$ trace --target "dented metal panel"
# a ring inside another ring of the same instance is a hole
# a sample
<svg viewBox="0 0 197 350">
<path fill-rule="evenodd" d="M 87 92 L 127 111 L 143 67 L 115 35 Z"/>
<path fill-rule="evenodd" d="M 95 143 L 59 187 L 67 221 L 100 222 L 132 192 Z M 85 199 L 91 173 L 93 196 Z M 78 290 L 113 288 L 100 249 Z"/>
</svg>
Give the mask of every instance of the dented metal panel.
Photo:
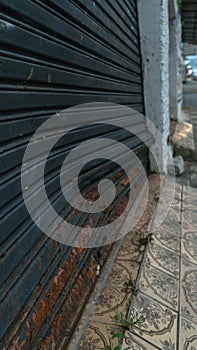
<svg viewBox="0 0 197 350">
<path fill-rule="evenodd" d="M 3 349 L 61 349 L 65 348 L 79 315 L 94 284 L 98 261 L 104 261 L 111 247 L 92 249 L 81 249 L 62 245 L 45 236 L 32 221 L 25 206 L 21 191 L 20 175 L 22 159 L 27 145 L 32 135 L 45 120 L 58 111 L 77 104 L 91 102 L 112 102 L 129 106 L 143 113 L 143 95 L 136 0 L 119 0 L 115 1 L 101 0 L 66 0 L 62 1 L 52 0 L 1 0 L 0 35 L 0 156 L 1 187 L 0 208 L 1 231 L 0 238 L 1 287 L 0 300 L 0 341 Z M 54 204 L 74 221 L 83 223 L 85 219 L 66 206 L 59 189 L 58 172 L 63 160 L 70 150 L 84 140 L 100 135 L 122 141 L 134 150 L 147 168 L 147 149 L 139 139 L 115 127 L 101 128 L 89 126 L 85 129 L 76 129 L 63 145 L 58 145 L 51 154 L 46 167 L 46 187 L 48 196 Z M 110 162 L 97 161 L 95 170 L 87 167 L 84 177 L 88 174 L 88 180 L 84 180 L 84 186 L 96 195 L 95 183 L 108 175 L 121 183 L 119 194 L 120 203 L 112 208 L 111 217 L 117 217 L 127 199 L 129 187 L 119 169 L 112 168 Z M 132 190 L 135 195 L 142 185 L 134 168 L 133 179 L 138 181 Z M 139 119 L 138 124 L 143 132 L 143 125 Z"/>
</svg>

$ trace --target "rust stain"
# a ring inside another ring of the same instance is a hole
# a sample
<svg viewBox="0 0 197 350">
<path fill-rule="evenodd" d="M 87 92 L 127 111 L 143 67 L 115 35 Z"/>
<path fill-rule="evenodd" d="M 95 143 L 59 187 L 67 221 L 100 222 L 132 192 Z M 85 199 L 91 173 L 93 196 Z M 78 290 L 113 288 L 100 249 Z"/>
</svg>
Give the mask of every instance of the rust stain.
<svg viewBox="0 0 197 350">
<path fill-rule="evenodd" d="M 68 258 L 64 266 L 59 268 L 59 270 L 57 274 L 53 279 L 53 281 L 50 287 L 46 293 L 45 293 L 44 297 L 40 302 L 40 304 L 37 310 L 33 315 L 33 319 L 36 325 L 40 328 L 49 313 L 59 296 L 66 283 L 71 275 L 73 270 L 76 265 L 79 258 L 83 251 L 84 250 L 77 249 L 73 249 L 72 253 Z"/>
<path fill-rule="evenodd" d="M 18 325 L 14 331 L 14 335 L 16 335 L 18 332 L 20 328 L 20 324 L 24 321 L 28 314 L 28 311 L 26 311 L 23 315 L 21 319 L 21 321 L 19 325 Z"/>
<path fill-rule="evenodd" d="M 64 339 L 69 339 L 72 329 L 76 321 L 78 315 L 83 304 L 85 304 L 86 299 L 89 292 L 87 281 L 90 278 L 89 284 L 91 284 L 91 280 L 95 277 L 95 273 L 97 264 L 97 262 L 93 257 L 89 268 L 85 269 L 83 275 L 79 275 L 77 280 L 74 286 L 70 291 L 66 299 L 61 311 L 53 322 L 51 332 L 42 342 L 41 347 L 40 345 L 40 350 L 44 350 L 49 348 L 49 344 L 54 341 L 55 346 L 57 346 L 64 335 Z"/>
<path fill-rule="evenodd" d="M 18 350 L 19 349 L 18 346 L 18 339 L 20 338 L 18 338 L 14 341 L 13 346 L 10 350 Z"/>
<path fill-rule="evenodd" d="M 10 350 L 22 350 L 22 349 L 26 342 L 25 339 L 19 346 L 19 337 L 14 341 L 12 349 L 11 347 Z"/>
<path fill-rule="evenodd" d="M 57 251 L 59 249 L 60 245 L 58 241 L 54 241 L 54 247 Z"/>
<path fill-rule="evenodd" d="M 33 308 L 33 312 L 28 309 L 23 315 L 20 321 L 20 325 L 15 329 L 14 334 L 15 338 L 11 346 L 12 346 L 11 350 L 27 350 L 31 345 L 32 341 L 37 335 L 39 330 L 46 321 L 50 314 L 53 307 L 56 303 L 76 267 L 79 263 L 84 252 L 84 248 L 73 248 L 71 254 L 65 258 L 67 260 L 58 269 L 56 273 L 52 278 L 43 295 L 41 300 L 37 301 Z M 39 350 L 55 349 L 63 337 L 66 339 L 69 338 L 71 332 L 75 324 L 77 318 L 86 300 L 91 287 L 95 278 L 97 263 L 98 263 L 94 256 L 93 256 L 87 267 L 83 267 L 82 272 L 77 278 L 73 287 L 69 291 L 62 309 L 58 314 L 56 318 L 50 326 L 50 331 L 48 330 L 46 338 L 42 340 L 42 344 L 39 344 Z M 39 282 L 34 291 L 34 295 L 39 294 L 43 287 Z M 54 248 L 58 250 L 62 247 L 58 242 L 54 242 Z M 93 222 L 90 221 L 88 226 L 90 235 L 91 235 Z M 40 256 L 40 267 L 43 268 L 44 261 L 44 257 Z M 17 337 L 20 332 L 24 335 L 25 333 L 25 340 L 19 337 Z M 29 314 L 29 320 L 24 323 Z M 32 312 L 30 317 L 30 312 Z"/>
</svg>

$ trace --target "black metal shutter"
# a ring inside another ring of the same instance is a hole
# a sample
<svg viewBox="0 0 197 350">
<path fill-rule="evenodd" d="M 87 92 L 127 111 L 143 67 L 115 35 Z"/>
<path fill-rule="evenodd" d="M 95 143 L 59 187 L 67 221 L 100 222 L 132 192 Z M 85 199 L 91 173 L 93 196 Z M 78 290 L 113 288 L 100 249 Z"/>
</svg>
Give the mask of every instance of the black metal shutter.
<svg viewBox="0 0 197 350">
<path fill-rule="evenodd" d="M 0 0 L 1 15 L 0 23 L 0 129 L 1 195 L 0 199 L 1 217 L 0 251 L 1 272 L 0 276 L 1 290 L 0 341 L 5 349 L 14 346 L 21 349 L 46 349 L 61 348 L 60 344 L 66 344 L 82 305 L 80 301 L 86 298 L 94 279 L 99 251 L 90 249 L 82 250 L 63 246 L 45 236 L 32 222 L 25 207 L 21 193 L 20 172 L 23 155 L 30 137 L 41 124 L 52 114 L 69 106 L 87 102 L 109 101 L 129 106 L 143 113 L 143 96 L 137 10 L 135 0 L 61 0 Z M 135 138 L 132 141 L 133 148 L 137 150 L 146 168 L 147 160 L 147 148 Z M 78 141 L 85 137 L 81 131 L 75 135 Z M 106 132 L 117 134 L 116 130 L 104 130 Z M 101 250 L 104 257 L 109 248 Z M 52 195 L 57 191 L 55 181 Z M 55 171 L 55 161 L 51 171 Z M 91 136 L 96 134 L 96 129 Z"/>
</svg>

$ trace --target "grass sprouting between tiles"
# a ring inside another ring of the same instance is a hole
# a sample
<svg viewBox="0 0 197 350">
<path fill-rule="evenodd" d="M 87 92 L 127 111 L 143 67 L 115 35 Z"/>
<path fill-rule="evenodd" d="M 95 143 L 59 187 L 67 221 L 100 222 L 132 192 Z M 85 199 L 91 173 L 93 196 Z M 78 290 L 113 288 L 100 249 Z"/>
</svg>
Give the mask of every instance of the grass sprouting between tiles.
<svg viewBox="0 0 197 350">
<path fill-rule="evenodd" d="M 122 328 L 123 331 L 127 330 L 131 330 L 132 328 L 136 328 L 140 330 L 142 330 L 143 323 L 145 322 L 145 318 L 143 316 L 139 316 L 139 314 L 135 311 L 133 311 L 133 312 L 129 319 L 125 318 L 123 313 L 122 312 L 116 311 L 115 315 L 114 320 L 115 325 Z M 99 348 L 99 350 L 121 350 L 123 338 L 124 339 L 127 337 L 122 333 L 118 332 L 110 336 L 109 331 L 106 324 L 108 343 L 105 347 Z M 129 347 L 124 349 L 126 350 L 130 348 Z"/>
<path fill-rule="evenodd" d="M 143 324 L 145 321 L 145 317 L 141 315 L 140 315 L 134 310 L 131 315 L 129 319 L 124 316 L 123 312 L 116 311 L 115 314 L 114 321 L 115 325 L 122 329 L 123 331 L 130 330 L 133 328 L 135 328 L 141 331 L 143 330 Z M 101 350 L 121 350 L 123 338 L 124 340 L 126 337 L 124 334 L 119 332 L 114 334 L 110 337 L 109 331 L 106 324 L 106 326 L 108 342 L 107 346 L 98 349 Z M 139 243 L 140 246 L 144 245 L 146 246 L 147 245 L 154 240 L 153 234 L 149 233 L 146 237 L 141 239 Z M 124 287 L 127 289 L 131 288 L 132 291 L 135 296 L 138 292 L 132 280 L 131 279 L 126 281 L 125 280 Z M 126 350 L 130 348 L 129 347 L 124 349 Z"/>
</svg>

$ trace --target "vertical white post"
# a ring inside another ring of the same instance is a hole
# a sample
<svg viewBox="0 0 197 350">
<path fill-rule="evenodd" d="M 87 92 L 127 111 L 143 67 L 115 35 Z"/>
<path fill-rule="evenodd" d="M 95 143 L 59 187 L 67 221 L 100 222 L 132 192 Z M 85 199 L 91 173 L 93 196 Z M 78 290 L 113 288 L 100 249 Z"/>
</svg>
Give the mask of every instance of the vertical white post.
<svg viewBox="0 0 197 350">
<path fill-rule="evenodd" d="M 178 9 L 177 4 L 175 0 L 170 0 L 169 13 L 169 21 L 170 19 L 169 25 L 170 35 L 169 58 L 169 72 L 170 94 L 170 117 L 175 120 L 179 120 L 181 116 L 182 102 L 182 60 L 180 47 L 181 37 L 181 23 L 180 19 L 178 15 Z"/>
<path fill-rule="evenodd" d="M 165 147 L 169 133 L 169 126 L 170 122 L 169 113 L 169 28 L 168 5 L 168 0 L 138 0 L 138 11 L 140 32 L 143 69 L 144 92 L 146 116 L 154 123 L 162 135 L 162 141 L 161 150 L 162 154 L 161 165 L 164 173 L 167 173 L 168 158 L 165 151 Z M 152 171 L 157 171 L 157 167 L 153 159 L 150 154 L 150 166 Z"/>
</svg>

